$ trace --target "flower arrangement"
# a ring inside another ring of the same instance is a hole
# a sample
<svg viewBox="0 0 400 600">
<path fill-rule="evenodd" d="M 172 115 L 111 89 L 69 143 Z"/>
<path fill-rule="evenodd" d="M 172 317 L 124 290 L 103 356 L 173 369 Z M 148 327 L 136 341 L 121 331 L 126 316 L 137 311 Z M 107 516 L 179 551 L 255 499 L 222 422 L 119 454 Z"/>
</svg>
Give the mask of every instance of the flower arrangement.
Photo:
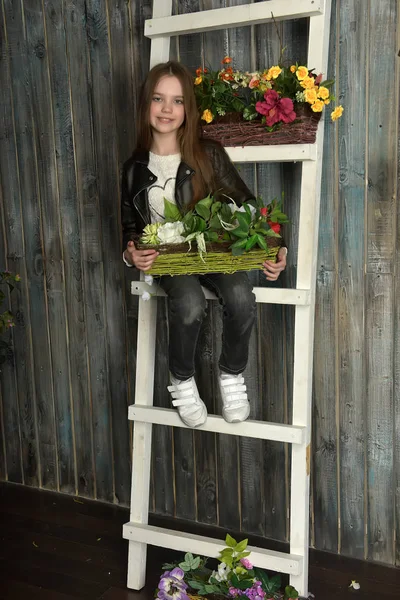
<svg viewBox="0 0 400 600">
<path fill-rule="evenodd" d="M 154 247 L 161 253 L 153 264 L 150 274 L 183 274 L 209 272 L 234 272 L 238 270 L 260 269 L 265 260 L 274 260 L 282 243 L 281 232 L 281 225 L 288 222 L 287 216 L 281 211 L 281 203 L 274 199 L 269 205 L 265 206 L 261 197 L 244 203 L 239 207 L 229 198 L 230 202 L 222 202 L 209 195 L 200 201 L 182 216 L 176 205 L 164 199 L 164 209 L 165 221 L 147 225 L 139 241 L 139 247 Z M 192 252 L 192 242 L 196 247 L 196 252 Z"/>
<path fill-rule="evenodd" d="M 294 104 L 307 106 L 315 113 L 319 113 L 335 99 L 330 90 L 335 80 L 323 80 L 322 74 L 317 74 L 311 69 L 297 63 L 289 66 L 276 65 L 262 71 L 248 72 L 232 69 L 232 57 L 225 57 L 222 61 L 222 67 L 219 71 L 197 68 L 194 87 L 201 119 L 208 124 L 234 112 L 247 121 L 259 120 L 269 128 L 274 127 L 282 123 L 287 124 L 298 119 Z M 338 105 L 330 115 L 333 121 L 340 117 L 344 108 Z"/>
<path fill-rule="evenodd" d="M 18 283 L 21 279 L 18 274 L 14 275 L 9 271 L 0 271 L 0 286 L 8 286 L 11 293 L 14 288 L 14 283 Z M 0 335 L 4 334 L 8 330 L 15 326 L 15 321 L 12 313 L 8 310 L 7 310 L 0 314 Z M 10 345 L 7 341 L 0 340 L 0 365 L 12 356 Z M 3 303 L 7 295 L 0 288 L 0 307 Z"/>
<path fill-rule="evenodd" d="M 281 592 L 281 580 L 279 575 L 269 577 L 266 571 L 253 566 L 249 559 L 250 552 L 246 551 L 248 540 L 246 539 L 238 543 L 228 534 L 225 541 L 226 547 L 221 551 L 218 559 L 219 563 L 217 570 L 213 570 L 207 567 L 207 559 L 187 553 L 183 561 L 178 563 L 166 564 L 163 567 L 164 572 L 161 576 L 155 595 L 159 600 L 199 600 L 199 597 L 205 597 L 218 596 L 222 598 L 234 598 L 243 597 L 243 600 L 281 600 L 298 599 L 298 593 L 295 588 L 289 585 Z"/>
</svg>

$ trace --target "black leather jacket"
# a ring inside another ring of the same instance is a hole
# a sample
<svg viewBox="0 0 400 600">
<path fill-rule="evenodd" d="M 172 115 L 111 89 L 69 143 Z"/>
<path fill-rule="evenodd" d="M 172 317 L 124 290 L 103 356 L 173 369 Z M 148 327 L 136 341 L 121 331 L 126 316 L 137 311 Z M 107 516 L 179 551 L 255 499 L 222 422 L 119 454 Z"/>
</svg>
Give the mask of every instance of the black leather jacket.
<svg viewBox="0 0 400 600">
<path fill-rule="evenodd" d="M 144 227 L 151 222 L 147 190 L 158 178 L 148 169 L 149 155 L 147 151 L 137 150 L 123 166 L 122 179 L 122 199 L 121 203 L 123 236 L 123 250 L 126 249 L 128 241 L 132 240 L 143 231 Z M 203 140 L 204 148 L 211 160 L 214 170 L 216 188 L 213 192 L 221 190 L 230 197 L 239 205 L 246 201 L 255 197 L 243 182 L 224 149 L 220 144 L 207 140 Z M 181 209 L 192 202 L 193 197 L 191 179 L 195 171 L 182 161 L 178 168 L 175 190 L 175 199 L 177 206 Z"/>
</svg>

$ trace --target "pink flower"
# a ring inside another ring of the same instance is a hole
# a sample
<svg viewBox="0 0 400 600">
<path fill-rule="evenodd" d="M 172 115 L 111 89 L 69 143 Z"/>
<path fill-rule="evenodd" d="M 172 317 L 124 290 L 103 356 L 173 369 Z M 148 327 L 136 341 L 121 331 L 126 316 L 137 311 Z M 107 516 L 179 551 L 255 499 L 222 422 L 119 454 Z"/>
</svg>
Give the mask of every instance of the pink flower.
<svg viewBox="0 0 400 600">
<path fill-rule="evenodd" d="M 252 89 L 259 86 L 260 80 L 257 76 L 253 76 L 248 84 L 250 89 Z"/>
<path fill-rule="evenodd" d="M 268 213 L 268 208 L 266 207 L 262 207 L 260 210 L 260 214 L 262 217 L 266 217 Z M 241 563 L 244 560 L 246 559 L 241 559 Z M 249 562 L 248 560 L 247 562 Z"/>
<path fill-rule="evenodd" d="M 241 558 L 240 561 L 243 566 L 247 569 L 249 570 L 253 569 L 253 566 L 251 562 L 246 558 Z M 267 211 L 267 208 L 265 207 L 260 209 L 261 214 L 263 214 L 262 212 L 263 210 Z"/>
<path fill-rule="evenodd" d="M 296 119 L 296 113 L 294 112 L 293 101 L 288 98 L 281 98 L 275 90 L 268 89 L 264 95 L 265 102 L 260 101 L 256 103 L 256 110 L 261 114 L 266 116 L 266 122 L 267 126 L 272 126 L 280 121 L 286 123 L 290 123 Z"/>
</svg>

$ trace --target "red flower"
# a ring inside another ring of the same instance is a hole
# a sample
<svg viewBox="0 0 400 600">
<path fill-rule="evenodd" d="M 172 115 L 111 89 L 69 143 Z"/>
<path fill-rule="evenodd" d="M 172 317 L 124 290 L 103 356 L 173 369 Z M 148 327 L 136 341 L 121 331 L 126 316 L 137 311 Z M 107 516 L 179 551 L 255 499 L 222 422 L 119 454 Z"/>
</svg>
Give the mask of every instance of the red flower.
<svg viewBox="0 0 400 600">
<path fill-rule="evenodd" d="M 272 230 L 276 233 L 279 233 L 281 228 L 281 225 L 279 223 L 271 222 L 273 221 L 268 221 L 268 224 Z"/>
<path fill-rule="evenodd" d="M 232 58 L 228 56 L 227 56 L 222 60 L 222 64 L 230 64 L 232 62 Z"/>
<path fill-rule="evenodd" d="M 314 85 L 319 85 L 322 81 L 323 74 L 321 72 L 315 79 L 314 83 L 316 84 Z"/>
<path fill-rule="evenodd" d="M 294 112 L 293 101 L 288 98 L 281 98 L 275 90 L 268 89 L 264 95 L 265 102 L 260 101 L 256 103 L 256 110 L 261 114 L 266 116 L 266 122 L 267 126 L 272 126 L 280 121 L 286 123 L 290 123 L 296 119 L 296 113 Z"/>
<path fill-rule="evenodd" d="M 260 212 L 261 216 L 266 217 L 268 213 L 268 208 L 266 207 L 262 207 L 260 210 Z"/>
<path fill-rule="evenodd" d="M 196 76 L 198 77 L 202 74 L 202 70 L 201 68 L 197 68 L 199 69 L 196 69 Z"/>
</svg>

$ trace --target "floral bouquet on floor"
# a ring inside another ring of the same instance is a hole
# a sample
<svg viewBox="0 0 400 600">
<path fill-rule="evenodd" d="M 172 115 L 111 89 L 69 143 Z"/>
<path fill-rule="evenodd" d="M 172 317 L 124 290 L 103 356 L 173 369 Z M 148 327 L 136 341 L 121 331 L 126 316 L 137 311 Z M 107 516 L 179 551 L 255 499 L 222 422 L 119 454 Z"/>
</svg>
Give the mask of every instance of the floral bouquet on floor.
<svg viewBox="0 0 400 600">
<path fill-rule="evenodd" d="M 298 143 L 314 143 L 319 119 L 323 110 L 335 100 L 331 90 L 335 80 L 324 80 L 323 75 L 297 63 L 287 66 L 276 65 L 260 71 L 248 72 L 233 69 L 231 57 L 225 57 L 222 62 L 224 66 L 218 71 L 198 68 L 194 80 L 195 93 L 202 123 L 202 132 L 204 137 L 217 139 L 225 145 L 244 145 Z M 331 114 L 332 121 L 338 120 L 343 111 L 343 106 L 337 106 Z"/>
<path fill-rule="evenodd" d="M 217 570 L 213 570 L 207 567 L 207 559 L 199 556 L 194 557 L 190 552 L 185 555 L 184 562 L 163 565 L 164 572 L 161 576 L 155 595 L 159 600 L 199 600 L 216 596 L 231 599 L 241 597 L 245 600 L 281 600 L 298 599 L 298 593 L 295 588 L 289 585 L 281 592 L 281 579 L 279 575 L 269 577 L 265 570 L 254 567 L 249 558 L 250 552 L 246 551 L 248 539 L 244 540 L 238 543 L 228 534 L 225 541 L 227 546 L 221 551 L 218 559 L 219 563 Z"/>
<path fill-rule="evenodd" d="M 281 225 L 289 221 L 281 209 L 281 202 L 275 200 L 265 207 L 261 198 L 249 201 L 238 207 L 232 200 L 228 203 L 219 201 L 208 195 L 182 216 L 177 206 L 165 199 L 164 204 L 165 222 L 147 225 L 136 245 L 139 249 L 154 248 L 160 253 L 148 273 L 152 275 L 176 275 L 210 273 L 214 272 L 231 273 L 242 270 L 262 269 L 262 264 L 267 260 L 275 260 L 282 243 Z"/>
</svg>

